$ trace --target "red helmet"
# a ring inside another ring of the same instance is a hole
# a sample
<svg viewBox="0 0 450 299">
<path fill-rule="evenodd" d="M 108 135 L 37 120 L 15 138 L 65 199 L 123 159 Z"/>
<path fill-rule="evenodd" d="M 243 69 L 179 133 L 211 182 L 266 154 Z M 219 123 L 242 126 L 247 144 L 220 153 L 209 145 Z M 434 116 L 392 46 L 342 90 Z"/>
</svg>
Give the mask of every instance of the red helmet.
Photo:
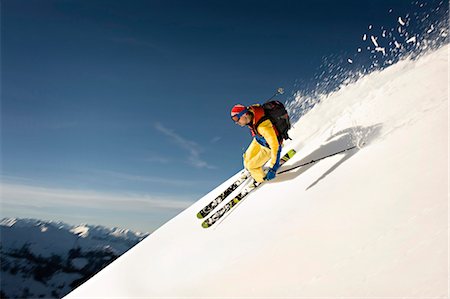
<svg viewBox="0 0 450 299">
<path fill-rule="evenodd" d="M 241 116 L 248 112 L 248 108 L 240 104 L 238 104 L 234 106 L 233 107 L 231 110 L 231 118 L 236 122 L 239 120 Z"/>
</svg>

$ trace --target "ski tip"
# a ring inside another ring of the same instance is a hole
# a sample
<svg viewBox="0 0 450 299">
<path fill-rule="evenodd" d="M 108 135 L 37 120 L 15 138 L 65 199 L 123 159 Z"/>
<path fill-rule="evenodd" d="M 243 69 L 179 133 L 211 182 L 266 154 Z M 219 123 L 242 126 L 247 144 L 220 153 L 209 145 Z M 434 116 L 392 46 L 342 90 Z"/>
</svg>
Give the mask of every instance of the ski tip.
<svg viewBox="0 0 450 299">
<path fill-rule="evenodd" d="M 203 219 L 203 215 L 199 212 L 198 214 L 197 212 L 197 218 L 199 219 Z"/>
<path fill-rule="evenodd" d="M 203 228 L 208 228 L 209 226 L 207 222 L 203 222 L 202 225 Z"/>
</svg>

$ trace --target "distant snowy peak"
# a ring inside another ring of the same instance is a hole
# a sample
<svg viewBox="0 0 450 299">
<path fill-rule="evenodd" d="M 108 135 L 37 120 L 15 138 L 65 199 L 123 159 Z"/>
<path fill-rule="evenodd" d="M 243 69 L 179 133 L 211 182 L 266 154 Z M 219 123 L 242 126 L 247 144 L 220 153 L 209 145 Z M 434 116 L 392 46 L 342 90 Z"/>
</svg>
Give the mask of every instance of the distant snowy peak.
<svg viewBox="0 0 450 299">
<path fill-rule="evenodd" d="M 74 234 L 79 236 L 80 237 L 87 237 L 89 234 L 89 227 L 88 227 L 84 225 L 79 225 L 81 226 L 77 226 L 71 229 L 70 232 L 72 232 Z"/>
<path fill-rule="evenodd" d="M 147 233 L 137 232 L 132 231 L 128 229 L 114 228 L 112 228 L 111 231 L 111 235 L 115 236 L 116 237 L 128 237 L 131 235 L 139 237 L 141 237 L 145 235 L 147 235 Z"/>
<path fill-rule="evenodd" d="M 12 226 L 24 228 L 29 227 L 51 226 L 54 226 L 60 229 L 69 229 L 71 226 L 63 222 L 57 221 L 45 221 L 36 219 L 26 218 L 4 218 L 0 220 L 0 226 L 12 227 Z"/>
<path fill-rule="evenodd" d="M 0 222 L 0 226 L 5 226 L 10 227 L 14 225 L 17 221 L 17 219 L 15 218 L 3 218 Z"/>
<path fill-rule="evenodd" d="M 103 239 L 114 238 L 137 242 L 143 239 L 149 233 L 135 232 L 128 229 L 118 228 L 117 227 L 109 228 L 103 226 L 97 225 L 79 224 L 81 225 L 71 225 L 58 221 L 49 221 L 34 219 L 22 218 L 24 219 L 16 218 L 3 218 L 0 222 L 0 226 L 12 228 L 37 228 L 40 232 L 44 233 L 49 231 L 49 229 L 67 231 L 78 237 L 83 238 L 91 237 L 92 238 Z"/>
</svg>

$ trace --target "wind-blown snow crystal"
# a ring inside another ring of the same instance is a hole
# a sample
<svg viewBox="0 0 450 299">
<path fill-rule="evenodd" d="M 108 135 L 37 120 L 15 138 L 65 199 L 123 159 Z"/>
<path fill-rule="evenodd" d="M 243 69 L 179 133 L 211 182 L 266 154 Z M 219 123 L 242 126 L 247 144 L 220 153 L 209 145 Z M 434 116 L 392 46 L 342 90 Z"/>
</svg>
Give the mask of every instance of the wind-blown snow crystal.
<svg viewBox="0 0 450 299">
<path fill-rule="evenodd" d="M 416 2 L 412 3 L 413 13 L 395 17 L 395 12 L 390 8 L 389 13 L 393 16 L 394 26 L 389 29 L 384 26 L 377 28 L 372 23 L 368 27 L 368 32 L 361 32 L 362 44 L 351 54 L 324 57 L 322 64 L 316 74 L 309 82 L 305 82 L 296 86 L 298 89 L 286 105 L 294 123 L 321 101 L 327 98 L 330 94 L 372 72 L 381 70 L 403 59 L 415 59 L 429 52 L 437 49 L 449 42 L 448 31 L 448 3 L 444 1 L 436 3 Z"/>
</svg>

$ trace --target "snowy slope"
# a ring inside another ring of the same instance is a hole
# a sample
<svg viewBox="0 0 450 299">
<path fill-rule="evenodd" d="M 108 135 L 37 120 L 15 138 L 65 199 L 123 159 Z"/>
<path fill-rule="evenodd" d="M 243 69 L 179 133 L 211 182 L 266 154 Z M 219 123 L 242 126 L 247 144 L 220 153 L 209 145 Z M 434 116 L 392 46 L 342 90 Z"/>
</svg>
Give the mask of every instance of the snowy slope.
<svg viewBox="0 0 450 299">
<path fill-rule="evenodd" d="M 70 298 L 233 297 L 400 297 L 418 298 L 448 295 L 448 57 L 449 46 L 445 46 L 414 61 L 405 59 L 382 71 L 374 72 L 330 95 L 303 117 L 291 132 L 292 141 L 285 149 L 293 147 L 299 152 L 286 166 L 292 166 L 338 151 L 351 145 L 365 143 L 362 147 L 279 176 L 250 195 L 223 221 L 208 229 L 203 229 L 195 214 L 231 182 L 232 178 L 202 198 L 66 297 Z"/>
</svg>

